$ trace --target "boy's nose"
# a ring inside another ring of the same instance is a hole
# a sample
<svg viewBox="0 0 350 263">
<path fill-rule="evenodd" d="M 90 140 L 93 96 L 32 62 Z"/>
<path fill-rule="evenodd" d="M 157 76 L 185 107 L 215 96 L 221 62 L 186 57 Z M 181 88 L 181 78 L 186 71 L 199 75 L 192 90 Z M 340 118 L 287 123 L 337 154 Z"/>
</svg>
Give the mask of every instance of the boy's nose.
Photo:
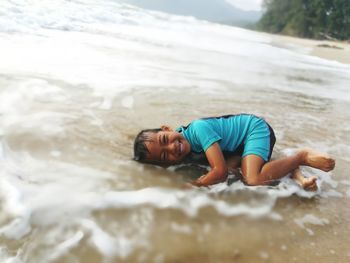
<svg viewBox="0 0 350 263">
<path fill-rule="evenodd" d="M 175 149 L 175 144 L 174 143 L 170 143 L 167 147 L 167 150 L 172 153 L 174 153 Z"/>
</svg>

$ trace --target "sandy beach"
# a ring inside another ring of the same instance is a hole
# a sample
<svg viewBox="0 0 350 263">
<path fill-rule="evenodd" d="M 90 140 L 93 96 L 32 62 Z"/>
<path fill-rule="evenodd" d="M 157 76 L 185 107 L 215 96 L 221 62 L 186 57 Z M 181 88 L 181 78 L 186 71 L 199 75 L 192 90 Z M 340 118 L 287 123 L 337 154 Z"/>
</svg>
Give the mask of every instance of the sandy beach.
<svg viewBox="0 0 350 263">
<path fill-rule="evenodd" d="M 341 63 L 350 64 L 350 43 L 345 41 L 314 40 L 310 39 L 306 39 L 294 37 L 278 35 L 273 35 L 273 44 L 297 50 L 310 55 L 330 60 L 337 61 Z"/>
</svg>

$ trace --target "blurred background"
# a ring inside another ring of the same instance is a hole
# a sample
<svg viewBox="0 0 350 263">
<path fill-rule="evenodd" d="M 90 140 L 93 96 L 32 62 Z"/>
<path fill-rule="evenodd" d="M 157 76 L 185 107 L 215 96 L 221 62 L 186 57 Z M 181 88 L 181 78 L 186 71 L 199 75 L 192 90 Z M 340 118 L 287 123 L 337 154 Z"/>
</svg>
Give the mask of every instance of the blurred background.
<svg viewBox="0 0 350 263">
<path fill-rule="evenodd" d="M 349 262 L 350 256 L 350 156 L 350 98 L 349 1 L 291 0 L 252 1 L 196 0 L 161 1 L 67 0 L 5 0 L 0 3 L 0 262 L 221 262 Z M 273 158 L 289 155 L 298 149 L 307 146 L 331 154 L 336 160 L 336 169 L 329 173 L 303 167 L 305 176 L 318 175 L 318 191 L 306 192 L 287 176 L 274 186 L 248 187 L 230 175 L 228 181 L 206 188 L 188 188 L 186 183 L 202 175 L 208 166 L 180 165 L 165 169 L 132 161 L 134 136 L 141 130 L 167 124 L 176 128 L 197 118 L 237 113 L 251 113 L 265 118 L 275 130 L 277 140 Z"/>
</svg>

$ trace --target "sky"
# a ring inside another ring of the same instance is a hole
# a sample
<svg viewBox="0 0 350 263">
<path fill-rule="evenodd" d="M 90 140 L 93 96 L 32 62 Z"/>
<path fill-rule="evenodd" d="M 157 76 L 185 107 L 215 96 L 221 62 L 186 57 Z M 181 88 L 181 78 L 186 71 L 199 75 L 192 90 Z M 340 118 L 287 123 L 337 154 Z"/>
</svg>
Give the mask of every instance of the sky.
<svg viewBox="0 0 350 263">
<path fill-rule="evenodd" d="M 228 2 L 241 9 L 248 10 L 261 11 L 261 4 L 263 0 L 225 0 Z"/>
</svg>

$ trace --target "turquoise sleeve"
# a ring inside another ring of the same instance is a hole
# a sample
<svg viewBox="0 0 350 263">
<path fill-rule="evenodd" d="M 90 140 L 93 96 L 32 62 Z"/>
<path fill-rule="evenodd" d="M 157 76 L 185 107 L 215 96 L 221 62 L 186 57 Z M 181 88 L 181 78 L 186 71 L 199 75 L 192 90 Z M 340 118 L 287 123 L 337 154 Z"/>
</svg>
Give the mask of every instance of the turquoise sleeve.
<svg viewBox="0 0 350 263">
<path fill-rule="evenodd" d="M 193 127 L 195 131 L 196 138 L 198 142 L 201 146 L 204 152 L 214 143 L 222 139 L 217 133 L 211 126 L 211 125 L 204 120 L 199 120 L 193 123 Z"/>
</svg>

